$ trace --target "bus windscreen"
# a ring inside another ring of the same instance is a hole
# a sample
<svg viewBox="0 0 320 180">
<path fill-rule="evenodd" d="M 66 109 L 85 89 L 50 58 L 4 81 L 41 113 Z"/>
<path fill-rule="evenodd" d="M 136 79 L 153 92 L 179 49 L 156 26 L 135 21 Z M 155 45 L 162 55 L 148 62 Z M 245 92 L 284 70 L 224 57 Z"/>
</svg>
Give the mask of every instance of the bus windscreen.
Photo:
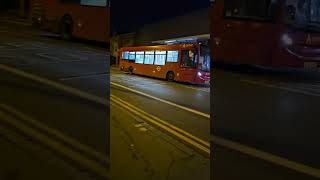
<svg viewBox="0 0 320 180">
<path fill-rule="evenodd" d="M 318 0 L 286 0 L 287 23 L 301 28 L 313 28 L 313 30 L 318 30 L 319 32 L 320 20 L 320 1 Z"/>
<path fill-rule="evenodd" d="M 260 1 L 254 0 L 225 0 L 225 10 L 224 8 L 225 17 L 230 18 L 253 19 L 251 20 L 272 20 L 273 17 L 275 13 L 276 6 L 275 6 L 277 1 L 275 0 L 258 0 Z"/>
<path fill-rule="evenodd" d="M 80 3 L 81 5 L 92 6 L 106 7 L 107 5 L 107 0 L 81 0 Z"/>
</svg>

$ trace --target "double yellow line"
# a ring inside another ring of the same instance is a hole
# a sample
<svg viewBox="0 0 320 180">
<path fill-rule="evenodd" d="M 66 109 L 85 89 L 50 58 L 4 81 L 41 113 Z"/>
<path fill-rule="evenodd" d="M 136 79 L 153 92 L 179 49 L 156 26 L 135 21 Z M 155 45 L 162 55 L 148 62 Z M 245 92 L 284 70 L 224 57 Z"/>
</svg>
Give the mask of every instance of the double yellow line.
<svg viewBox="0 0 320 180">
<path fill-rule="evenodd" d="M 44 124 L 19 111 L 12 107 L 5 104 L 0 103 L 0 113 L 1 121 L 3 121 L 8 125 L 25 134 L 41 144 L 53 150 L 61 156 L 76 163 L 85 168 L 90 172 L 98 176 L 105 178 L 109 178 L 109 173 L 107 168 L 108 162 L 106 155 L 101 154 L 97 152 L 91 148 L 82 144 L 74 139 L 63 134 L 63 133 L 56 130 L 48 127 Z"/>
<path fill-rule="evenodd" d="M 140 117 L 147 122 L 157 127 L 161 130 L 169 134 L 190 147 L 195 150 L 207 157 L 210 157 L 210 143 L 198 138 L 191 134 L 159 118 L 144 111 L 112 94 L 111 93 L 110 98 L 111 103 L 114 103 L 134 114 Z"/>
</svg>

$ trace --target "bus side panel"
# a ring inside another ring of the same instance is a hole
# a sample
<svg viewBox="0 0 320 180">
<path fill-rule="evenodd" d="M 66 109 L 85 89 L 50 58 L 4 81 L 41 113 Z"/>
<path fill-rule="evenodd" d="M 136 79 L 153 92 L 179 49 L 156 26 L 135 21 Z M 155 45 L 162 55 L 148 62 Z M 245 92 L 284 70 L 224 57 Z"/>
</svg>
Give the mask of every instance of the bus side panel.
<svg viewBox="0 0 320 180">
<path fill-rule="evenodd" d="M 79 4 L 62 3 L 58 0 L 47 0 L 45 6 L 46 28 L 57 33 L 59 29 L 59 23 L 64 15 L 71 15 L 73 22 L 73 36 L 76 37 L 91 40 L 109 43 L 110 18 L 110 12 L 109 7 L 105 7 L 83 6 Z"/>
<path fill-rule="evenodd" d="M 82 38 L 90 40 L 101 41 L 109 43 L 109 39 L 110 21 L 109 22 L 110 13 L 109 8 L 95 7 L 85 6 L 82 6 L 78 7 L 74 7 L 72 10 L 73 13 L 74 27 L 73 35 L 76 37 Z"/>
<path fill-rule="evenodd" d="M 230 19 L 224 18 L 224 4 L 222 0 L 221 0 L 214 4 L 213 5 L 213 26 L 212 24 L 213 32 L 213 55 L 214 59 L 219 60 L 225 63 L 236 64 L 254 64 L 261 65 L 270 64 L 270 60 L 271 60 L 274 42 L 274 35 L 276 24 L 269 22 L 263 22 L 248 20 L 244 20 Z"/>
</svg>

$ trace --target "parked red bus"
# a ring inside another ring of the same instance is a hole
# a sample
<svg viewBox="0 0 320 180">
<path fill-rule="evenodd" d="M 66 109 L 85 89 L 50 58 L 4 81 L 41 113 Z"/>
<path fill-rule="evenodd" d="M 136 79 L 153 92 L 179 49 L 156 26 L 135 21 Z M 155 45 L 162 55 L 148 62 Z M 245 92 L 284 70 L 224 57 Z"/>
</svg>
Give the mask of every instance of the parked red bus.
<svg viewBox="0 0 320 180">
<path fill-rule="evenodd" d="M 133 47 L 121 48 L 120 51 L 121 55 L 120 62 L 120 69 L 136 74 L 159 78 L 166 79 L 170 81 L 176 81 L 194 83 L 210 83 L 210 55 L 208 46 L 206 46 L 199 44 L 179 44 L 177 45 L 165 45 L 153 46 Z"/>
<path fill-rule="evenodd" d="M 110 13 L 109 0 L 32 0 L 31 6 L 32 10 L 32 19 L 34 24 L 39 24 L 43 28 L 56 32 L 61 34 L 63 39 L 70 39 L 71 37 L 75 37 L 90 40 L 109 43 L 109 39 L 110 21 L 109 22 Z"/>
<path fill-rule="evenodd" d="M 320 0 L 211 0 L 211 47 L 212 57 L 215 62 L 230 64 L 244 64 L 277 67 L 312 68 L 320 67 Z"/>
</svg>

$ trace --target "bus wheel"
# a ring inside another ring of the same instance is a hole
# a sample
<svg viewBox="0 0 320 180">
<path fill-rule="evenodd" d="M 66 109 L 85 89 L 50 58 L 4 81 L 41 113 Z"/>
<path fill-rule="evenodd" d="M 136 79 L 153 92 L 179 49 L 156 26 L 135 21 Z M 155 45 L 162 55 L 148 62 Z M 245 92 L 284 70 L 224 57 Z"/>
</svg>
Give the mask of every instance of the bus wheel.
<svg viewBox="0 0 320 180">
<path fill-rule="evenodd" d="M 129 74 L 132 74 L 133 72 L 133 67 L 131 65 L 128 69 Z"/>
<path fill-rule="evenodd" d="M 73 24 L 72 18 L 70 16 L 67 16 L 63 17 L 60 23 L 60 32 L 62 39 L 66 40 L 70 40 L 72 36 L 72 32 Z"/>
<path fill-rule="evenodd" d="M 167 74 L 166 79 L 169 81 L 174 81 L 174 73 L 171 71 L 170 70 Z"/>
</svg>

